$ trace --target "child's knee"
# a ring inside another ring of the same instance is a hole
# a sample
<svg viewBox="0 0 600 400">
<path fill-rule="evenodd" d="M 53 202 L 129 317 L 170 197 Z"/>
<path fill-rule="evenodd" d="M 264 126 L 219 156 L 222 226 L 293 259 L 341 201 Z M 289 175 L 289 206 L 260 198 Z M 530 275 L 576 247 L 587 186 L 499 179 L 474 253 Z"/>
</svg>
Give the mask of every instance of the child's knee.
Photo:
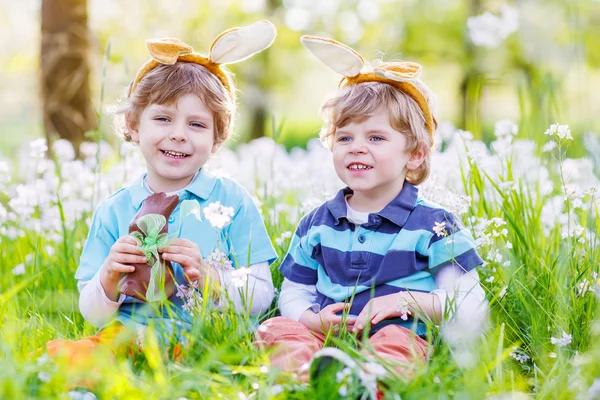
<svg viewBox="0 0 600 400">
<path fill-rule="evenodd" d="M 259 326 L 255 334 L 255 340 L 258 345 L 269 345 L 284 337 L 292 335 L 296 336 L 305 333 L 306 329 L 300 322 L 284 317 L 274 317 L 266 321 Z"/>
<path fill-rule="evenodd" d="M 379 344 L 381 345 L 390 344 L 397 348 L 401 348 L 408 352 L 413 353 L 425 360 L 427 357 L 429 347 L 429 343 L 417 335 L 412 331 L 406 328 L 395 325 L 389 325 L 380 330 L 369 339 L 372 344 Z"/>
</svg>

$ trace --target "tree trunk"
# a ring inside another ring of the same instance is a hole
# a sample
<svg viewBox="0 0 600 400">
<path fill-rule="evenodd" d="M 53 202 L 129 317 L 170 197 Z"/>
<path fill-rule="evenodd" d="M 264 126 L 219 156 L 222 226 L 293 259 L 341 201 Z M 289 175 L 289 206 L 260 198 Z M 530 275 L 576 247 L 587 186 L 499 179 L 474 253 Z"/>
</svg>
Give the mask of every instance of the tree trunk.
<svg viewBox="0 0 600 400">
<path fill-rule="evenodd" d="M 87 0 L 42 0 L 41 25 L 41 86 L 42 90 L 44 125 L 47 139 L 56 134 L 61 138 L 69 140 L 77 151 L 84 138 L 84 132 L 95 129 L 97 119 L 91 101 L 91 95 L 89 83 L 89 68 L 88 53 L 90 45 L 89 33 L 87 25 Z"/>
</svg>

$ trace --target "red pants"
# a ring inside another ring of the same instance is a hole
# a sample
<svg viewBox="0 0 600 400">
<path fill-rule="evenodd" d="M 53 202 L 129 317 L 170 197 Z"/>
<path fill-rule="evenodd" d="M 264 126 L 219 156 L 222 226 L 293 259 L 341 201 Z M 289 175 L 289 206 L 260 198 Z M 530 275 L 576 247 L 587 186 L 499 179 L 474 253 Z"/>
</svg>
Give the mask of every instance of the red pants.
<svg viewBox="0 0 600 400">
<path fill-rule="evenodd" d="M 270 356 L 272 365 L 280 370 L 288 372 L 296 372 L 305 364 L 309 362 L 315 353 L 323 347 L 325 336 L 321 333 L 313 332 L 299 322 L 285 317 L 275 317 L 264 322 L 258 329 L 255 336 L 257 346 L 273 350 Z M 376 355 L 387 361 L 395 362 L 404 365 L 398 365 L 393 368 L 402 376 L 408 376 L 406 366 L 419 362 L 426 362 L 429 344 L 406 328 L 394 325 L 388 325 L 369 337 L 369 342 Z M 305 373 L 299 377 L 306 381 L 309 376 Z M 365 356 L 372 359 L 372 355 L 363 349 Z"/>
</svg>

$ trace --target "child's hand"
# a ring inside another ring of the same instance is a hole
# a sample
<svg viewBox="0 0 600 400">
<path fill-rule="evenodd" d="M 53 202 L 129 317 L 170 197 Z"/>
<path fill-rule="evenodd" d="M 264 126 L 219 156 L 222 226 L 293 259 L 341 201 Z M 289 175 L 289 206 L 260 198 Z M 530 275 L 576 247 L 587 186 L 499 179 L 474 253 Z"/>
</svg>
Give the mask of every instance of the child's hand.
<svg viewBox="0 0 600 400">
<path fill-rule="evenodd" d="M 400 316 L 398 309 L 398 306 L 402 293 L 396 293 L 388 295 L 374 298 L 369 301 L 355 320 L 352 332 L 358 332 L 363 330 L 369 320 L 371 327 L 386 319 Z"/>
<path fill-rule="evenodd" d="M 118 298 L 117 284 L 124 274 L 133 272 L 136 269 L 130 264 L 145 264 L 147 259 L 143 252 L 137 247 L 137 243 L 134 239 L 127 235 L 119 238 L 111 248 L 109 254 L 102 267 L 100 273 L 100 281 L 104 289 L 107 296 L 113 301 Z"/>
<path fill-rule="evenodd" d="M 202 276 L 203 262 L 201 252 L 197 244 L 187 239 L 177 238 L 170 245 L 165 248 L 159 250 L 162 254 L 163 259 L 180 264 L 184 271 L 185 276 L 191 281 L 196 281 Z"/>
<path fill-rule="evenodd" d="M 336 331 L 343 322 L 343 315 L 337 314 L 349 309 L 350 305 L 347 303 L 337 303 L 328 305 L 316 314 L 310 310 L 306 310 L 301 316 L 299 320 L 301 323 L 311 330 L 317 332 L 327 332 L 331 328 Z M 352 321 L 348 320 L 349 324 Z"/>
</svg>

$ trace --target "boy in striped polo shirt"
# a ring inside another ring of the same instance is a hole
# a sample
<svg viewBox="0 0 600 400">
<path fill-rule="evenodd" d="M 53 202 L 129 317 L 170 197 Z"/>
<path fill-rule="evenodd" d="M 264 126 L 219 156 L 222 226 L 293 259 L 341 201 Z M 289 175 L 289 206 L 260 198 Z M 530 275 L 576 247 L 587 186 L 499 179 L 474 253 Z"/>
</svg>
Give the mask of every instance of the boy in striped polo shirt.
<svg viewBox="0 0 600 400">
<path fill-rule="evenodd" d="M 421 198 L 417 187 L 429 174 L 436 121 L 430 110 L 431 92 L 418 78 L 395 81 L 380 71 L 406 72 L 420 65 L 412 63 L 382 63 L 372 72 L 362 67 L 356 76 L 346 76 L 338 93 L 321 107 L 326 123 L 320 137 L 331 148 L 336 173 L 348 187 L 301 219 L 280 270 L 285 278 L 279 299 L 280 316 L 266 321 L 257 332 L 258 343 L 273 349 L 271 360 L 274 366 L 286 371 L 297 372 L 319 356 L 339 358 L 347 365 L 355 363 L 350 357 L 339 356 L 340 350 L 322 348 L 326 334 L 343 326 L 359 334 L 367 329 L 372 350 L 406 376 L 408 365 L 427 358 L 428 344 L 423 338 L 426 332 L 423 320 L 428 319 L 438 324 L 451 313 L 485 304 L 484 296 L 475 267 L 483 264 L 472 237 L 457 218 L 444 209 Z M 311 51 L 322 39 L 303 36 L 303 42 Z M 322 57 L 330 61 L 341 57 Z"/>
</svg>

